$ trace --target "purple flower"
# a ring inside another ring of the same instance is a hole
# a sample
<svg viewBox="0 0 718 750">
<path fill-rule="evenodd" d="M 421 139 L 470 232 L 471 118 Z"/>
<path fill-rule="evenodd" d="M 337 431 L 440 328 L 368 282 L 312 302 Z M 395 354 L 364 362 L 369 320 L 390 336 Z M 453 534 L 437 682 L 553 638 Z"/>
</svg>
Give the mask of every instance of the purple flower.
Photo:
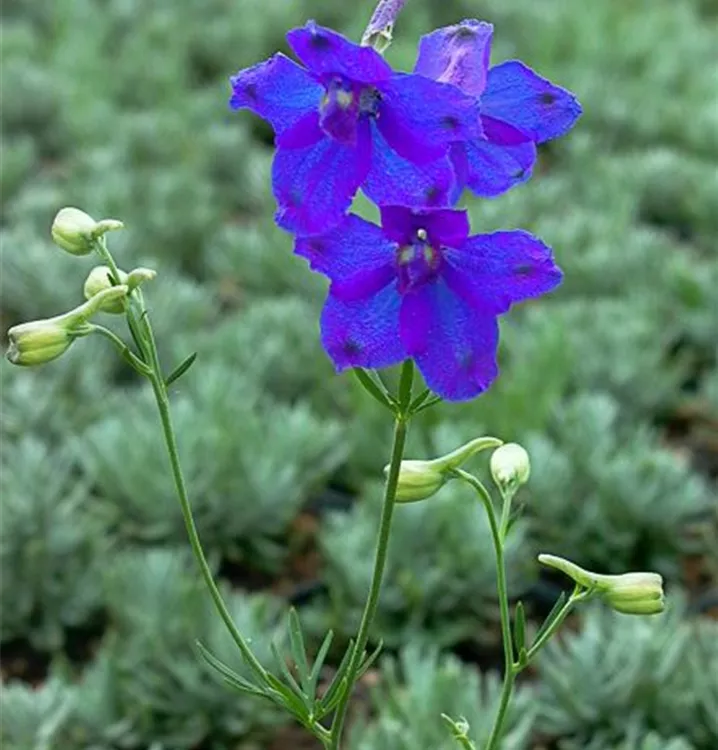
<svg viewBox="0 0 718 750">
<path fill-rule="evenodd" d="M 396 206 L 382 206 L 380 227 L 350 213 L 341 224 L 322 236 L 297 238 L 295 252 L 309 260 L 311 268 L 326 275 L 332 281 L 321 319 L 323 345 L 339 371 L 349 367 L 384 368 L 412 356 L 431 390 L 448 400 L 467 400 L 486 390 L 497 375 L 498 316 L 516 302 L 548 292 L 559 284 L 562 274 L 553 261 L 551 249 L 529 233 L 517 230 L 470 236 L 467 212 L 447 209 L 414 210 Z"/>
<path fill-rule="evenodd" d="M 435 80 L 455 85 L 465 93 L 479 98 L 483 137 L 451 146 L 451 157 L 457 177 L 456 199 L 465 186 L 481 197 L 493 197 L 528 179 L 536 159 L 536 145 L 563 135 L 573 126 L 581 114 L 581 107 L 573 94 L 541 77 L 520 61 L 511 60 L 489 68 L 489 60 L 493 25 L 475 20 L 465 20 L 458 24 L 439 29 L 421 38 L 415 72 Z"/>
<path fill-rule="evenodd" d="M 277 149 L 272 172 L 274 194 L 278 204 L 277 223 L 286 230 L 302 235 L 324 232 L 341 221 L 359 187 L 376 203 L 393 203 L 419 206 L 446 205 L 454 188 L 454 172 L 447 152 L 453 142 L 476 138 L 481 134 L 478 101 L 455 87 L 417 75 L 396 73 L 374 49 L 357 45 L 335 32 L 311 22 L 304 27 L 290 31 L 286 38 L 305 69 L 280 53 L 232 77 L 233 92 L 229 105 L 236 109 L 248 108 L 270 122 L 275 132 Z"/>
</svg>

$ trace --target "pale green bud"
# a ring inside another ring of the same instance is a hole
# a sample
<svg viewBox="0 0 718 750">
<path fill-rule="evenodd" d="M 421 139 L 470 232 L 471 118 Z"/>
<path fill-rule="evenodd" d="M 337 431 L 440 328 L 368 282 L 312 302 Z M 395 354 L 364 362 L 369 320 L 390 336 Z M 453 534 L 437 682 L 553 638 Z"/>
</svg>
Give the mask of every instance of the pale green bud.
<svg viewBox="0 0 718 750">
<path fill-rule="evenodd" d="M 516 489 L 528 481 L 530 473 L 530 459 L 526 450 L 521 446 L 515 443 L 508 443 L 498 448 L 492 455 L 490 461 L 490 471 L 496 485 L 504 490 Z"/>
<path fill-rule="evenodd" d="M 155 279 L 157 274 L 156 271 L 146 268 L 140 267 L 131 271 L 127 277 L 127 284 L 130 290 L 131 291 L 147 281 L 151 281 Z"/>
<path fill-rule="evenodd" d="M 553 555 L 543 554 L 538 557 L 540 563 L 561 571 L 577 583 L 586 588 L 592 589 L 598 594 L 615 610 L 622 613 L 644 615 L 661 613 L 664 609 L 663 578 L 655 572 L 634 572 L 617 575 L 606 575 L 590 572 L 567 560 Z"/>
<path fill-rule="evenodd" d="M 89 319 L 101 309 L 103 304 L 122 298 L 127 294 L 127 287 L 123 285 L 110 288 L 99 293 L 87 302 L 67 313 L 47 319 L 28 322 L 12 327 L 8 332 L 9 346 L 6 355 L 10 362 L 22 366 L 32 366 L 44 364 L 62 355 L 76 338 L 92 333 L 92 327 L 88 325 Z"/>
<path fill-rule="evenodd" d="M 454 451 L 441 457 L 429 461 L 415 460 L 405 460 L 401 462 L 396 497 L 397 502 L 412 502 L 428 498 L 437 492 L 452 476 L 452 471 L 458 468 L 469 458 L 480 451 L 501 445 L 501 441 L 492 437 L 483 437 L 472 440 Z M 388 473 L 389 465 L 383 470 Z"/>
<path fill-rule="evenodd" d="M 61 248 L 74 255 L 86 255 L 92 252 L 94 240 L 109 231 L 124 228 L 122 222 L 111 219 L 97 221 L 82 210 L 72 207 L 65 207 L 58 212 L 51 227 L 51 234 L 54 241 Z"/>
<path fill-rule="evenodd" d="M 85 298 L 89 300 L 100 293 L 115 286 L 112 282 L 111 272 L 108 266 L 101 265 L 92 269 L 85 282 L 83 289 Z M 103 303 L 100 309 L 104 312 L 114 314 L 121 314 L 124 310 L 124 306 L 122 297 L 109 300 Z M 128 276 L 124 271 L 118 270 L 120 282 L 128 286 Z"/>
</svg>

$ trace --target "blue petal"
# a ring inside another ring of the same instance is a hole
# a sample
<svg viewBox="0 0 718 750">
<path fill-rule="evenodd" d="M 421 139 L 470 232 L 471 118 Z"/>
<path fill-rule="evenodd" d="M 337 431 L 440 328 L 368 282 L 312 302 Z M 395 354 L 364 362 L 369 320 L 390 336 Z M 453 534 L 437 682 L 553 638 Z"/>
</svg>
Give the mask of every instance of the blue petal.
<svg viewBox="0 0 718 750">
<path fill-rule="evenodd" d="M 562 273 L 554 261 L 551 248 L 530 233 L 520 230 L 512 230 L 472 236 L 458 248 L 444 249 L 445 266 L 441 270 L 448 286 L 468 304 L 478 311 L 488 311 L 494 314 L 506 312 L 512 304 L 547 293 L 559 285 L 562 279 Z"/>
<path fill-rule="evenodd" d="M 371 167 L 362 188 L 365 194 L 377 204 L 392 204 L 412 206 L 445 206 L 449 204 L 449 198 L 454 186 L 454 174 L 450 160 L 446 156 L 427 164 L 417 165 L 401 157 L 388 144 L 376 122 L 372 122 L 372 144 Z"/>
<path fill-rule="evenodd" d="M 419 52 L 414 72 L 431 79 L 455 85 L 465 93 L 476 97 L 480 96 L 485 88 L 490 56 L 493 26 L 489 23 L 468 19 L 458 24 L 442 28 L 422 37 L 419 43 Z"/>
<path fill-rule="evenodd" d="M 275 131 L 279 135 L 293 126 L 304 116 L 318 108 L 323 92 L 322 86 L 317 83 L 307 71 L 279 52 L 267 60 L 252 67 L 241 71 L 230 79 L 233 90 L 229 105 L 235 109 L 247 108 L 270 122 Z"/>
<path fill-rule="evenodd" d="M 480 137 L 482 133 L 479 104 L 476 98 L 464 94 L 454 86 L 433 81 L 420 75 L 404 74 L 394 74 L 389 80 L 378 87 L 383 97 L 379 111 L 379 121 L 383 118 L 382 131 L 390 146 L 405 158 L 418 163 L 427 163 L 445 154 L 450 143 Z"/>
<path fill-rule="evenodd" d="M 444 399 L 454 401 L 471 399 L 487 389 L 498 374 L 496 355 L 498 344 L 498 325 L 495 316 L 488 312 L 478 312 L 453 292 L 440 278 L 434 283 L 426 285 L 404 296 L 400 317 L 400 334 L 409 355 L 413 357 L 429 388 Z"/>
<path fill-rule="evenodd" d="M 333 295 L 345 299 L 352 299 L 363 296 L 378 283 L 379 288 L 384 287 L 395 272 L 393 268 L 396 246 L 384 233 L 380 227 L 353 214 L 348 214 L 341 223 L 327 233 L 311 237 L 297 238 L 295 245 L 295 253 L 307 259 L 312 269 L 326 275 L 332 282 Z"/>
<path fill-rule="evenodd" d="M 320 26 L 313 21 L 309 21 L 304 27 L 294 29 L 287 33 L 287 41 L 292 49 L 302 62 L 316 74 L 321 76 L 332 75 L 342 75 L 351 80 L 366 83 L 374 83 L 388 79 L 391 74 L 391 66 L 371 47 L 357 45 L 342 35 L 328 28 Z"/>
<path fill-rule="evenodd" d="M 489 69 L 487 85 L 481 100 L 482 114 L 510 124 L 531 137 L 535 142 L 540 143 L 563 135 L 573 126 L 581 114 L 582 110 L 575 96 L 570 92 L 537 75 L 531 68 L 516 60 L 512 60 Z"/>
<path fill-rule="evenodd" d="M 507 191 L 516 185 L 529 179 L 536 159 L 536 148 L 533 141 L 514 146 L 503 146 L 484 140 L 478 140 L 452 145 L 451 156 L 459 184 L 467 187 L 478 196 L 486 198 L 495 197 Z"/>
<path fill-rule="evenodd" d="M 407 355 L 399 335 L 399 313 L 401 300 L 395 280 L 378 292 L 365 298 L 347 302 L 337 298 L 330 291 L 321 316 L 322 343 L 338 371 L 351 367 L 380 368 L 391 366 L 405 360 Z"/>
<path fill-rule="evenodd" d="M 304 148 L 277 148 L 272 167 L 273 191 L 278 204 L 275 220 L 281 228 L 299 235 L 320 234 L 337 225 L 343 218 L 354 196 L 367 174 L 370 164 L 370 139 L 366 128 L 360 128 L 356 146 L 347 146 L 325 137 L 314 144 Z"/>
</svg>

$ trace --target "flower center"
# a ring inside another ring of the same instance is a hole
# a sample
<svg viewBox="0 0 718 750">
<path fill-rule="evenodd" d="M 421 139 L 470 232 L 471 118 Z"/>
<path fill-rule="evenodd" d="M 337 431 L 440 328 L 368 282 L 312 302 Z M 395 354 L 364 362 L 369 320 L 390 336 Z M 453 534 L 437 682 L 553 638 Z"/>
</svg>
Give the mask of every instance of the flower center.
<svg viewBox="0 0 718 750">
<path fill-rule="evenodd" d="M 420 287 L 434 280 L 438 274 L 442 259 L 441 253 L 439 249 L 428 243 L 426 230 L 420 228 L 416 231 L 414 239 L 410 244 L 397 247 L 396 261 L 399 283 L 399 290 L 402 294 Z"/>
<path fill-rule="evenodd" d="M 357 124 L 359 113 L 359 98 L 351 81 L 342 76 L 334 76 L 326 83 L 326 92 L 320 104 L 320 126 L 329 136 L 342 143 L 352 145 L 356 142 L 357 130 Z"/>
</svg>

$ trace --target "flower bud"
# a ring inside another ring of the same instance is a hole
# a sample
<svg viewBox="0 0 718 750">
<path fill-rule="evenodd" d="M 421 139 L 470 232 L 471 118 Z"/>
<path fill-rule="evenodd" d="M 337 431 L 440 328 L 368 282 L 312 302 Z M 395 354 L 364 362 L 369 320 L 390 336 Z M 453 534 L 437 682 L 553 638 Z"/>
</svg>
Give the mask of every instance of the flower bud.
<svg viewBox="0 0 718 750">
<path fill-rule="evenodd" d="M 109 267 L 102 265 L 92 269 L 85 282 L 83 289 L 85 298 L 89 300 L 98 294 L 115 286 L 112 282 L 111 271 Z M 123 312 L 124 308 L 122 297 L 109 300 L 103 303 L 100 308 L 104 312 L 114 314 L 118 314 Z M 120 282 L 129 286 L 128 281 L 128 276 L 124 271 L 118 270 Z"/>
<path fill-rule="evenodd" d="M 561 571 L 584 588 L 592 589 L 599 595 L 615 610 L 622 613 L 644 615 L 661 613 L 664 609 L 663 579 L 659 574 L 652 572 L 634 572 L 617 575 L 604 575 L 590 572 L 567 560 L 553 555 L 543 554 L 538 557 L 540 563 Z"/>
<path fill-rule="evenodd" d="M 526 450 L 521 446 L 515 443 L 510 443 L 500 446 L 492 455 L 490 461 L 490 471 L 496 485 L 503 490 L 516 489 L 527 482 L 530 474 L 530 459 Z"/>
<path fill-rule="evenodd" d="M 501 441 L 492 437 L 480 437 L 469 442 L 450 453 L 438 458 L 429 461 L 415 460 L 405 460 L 401 462 L 398 481 L 396 497 L 396 502 L 412 502 L 428 498 L 437 492 L 452 476 L 452 471 L 460 467 L 468 458 L 484 449 L 491 448 L 501 445 Z M 389 466 L 385 466 L 384 472 L 388 474 Z"/>
<path fill-rule="evenodd" d="M 127 282 L 130 292 L 145 282 L 153 280 L 157 276 L 156 271 L 146 268 L 140 267 L 131 271 L 127 277 Z"/>
<path fill-rule="evenodd" d="M 54 220 L 51 229 L 52 238 L 57 245 L 71 254 L 76 255 L 87 255 L 93 251 L 93 241 L 108 231 L 123 228 L 123 223 L 109 218 L 98 222 L 85 212 L 73 207 L 65 207 L 59 211 Z"/>
<path fill-rule="evenodd" d="M 100 292 L 87 302 L 65 314 L 46 319 L 20 324 L 9 329 L 8 336 L 10 344 L 6 356 L 11 363 L 23 366 L 41 365 L 62 355 L 76 338 L 92 333 L 92 327 L 88 325 L 89 318 L 102 309 L 102 305 L 119 299 L 127 294 L 127 286 L 121 285 Z"/>
</svg>

